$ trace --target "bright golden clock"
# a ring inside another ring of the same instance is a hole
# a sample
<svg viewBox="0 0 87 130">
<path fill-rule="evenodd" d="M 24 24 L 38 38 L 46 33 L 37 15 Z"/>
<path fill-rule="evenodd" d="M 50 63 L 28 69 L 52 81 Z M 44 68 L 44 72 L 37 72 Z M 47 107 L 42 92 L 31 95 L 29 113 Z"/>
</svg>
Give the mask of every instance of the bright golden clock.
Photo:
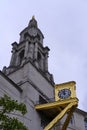
<svg viewBox="0 0 87 130">
<path fill-rule="evenodd" d="M 55 101 L 68 99 L 75 98 L 76 98 L 76 82 L 75 81 L 72 81 L 68 82 L 60 84 L 55 85 Z"/>
</svg>

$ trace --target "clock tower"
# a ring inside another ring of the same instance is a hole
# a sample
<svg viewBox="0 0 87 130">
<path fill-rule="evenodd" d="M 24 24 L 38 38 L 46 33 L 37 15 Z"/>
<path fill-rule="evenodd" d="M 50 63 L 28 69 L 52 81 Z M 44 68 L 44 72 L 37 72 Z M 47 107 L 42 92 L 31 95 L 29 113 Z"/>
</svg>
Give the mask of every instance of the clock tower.
<svg viewBox="0 0 87 130">
<path fill-rule="evenodd" d="M 21 119 L 29 129 L 30 130 L 41 130 L 46 126 L 49 121 L 50 120 L 48 116 L 42 114 L 41 111 L 39 114 L 35 108 L 35 104 L 45 103 L 48 102 L 52 100 L 54 100 L 54 84 L 53 75 L 49 72 L 48 67 L 48 61 L 49 53 L 50 49 L 46 46 L 44 46 L 43 42 L 44 36 L 40 29 L 39 30 L 38 25 L 36 20 L 33 16 L 32 18 L 29 22 L 28 26 L 22 31 L 21 30 L 20 36 L 19 43 L 15 42 L 12 43 L 12 54 L 9 66 L 7 67 L 3 67 L 3 73 L 8 77 L 14 82 L 22 89 L 22 93 L 20 93 L 18 101 L 23 102 L 26 104 L 27 108 L 27 115 Z"/>
<path fill-rule="evenodd" d="M 36 69 L 42 73 L 45 78 L 47 78 L 47 80 L 51 81 L 52 84 L 54 84 L 53 78 L 52 74 L 49 73 L 48 68 L 48 59 L 49 51 L 50 49 L 46 46 L 45 48 L 43 45 L 43 41 L 44 37 L 43 34 L 38 27 L 37 22 L 34 17 L 34 15 L 31 20 L 30 20 L 28 25 L 20 34 L 20 38 L 19 43 L 16 42 L 12 43 L 12 55 L 9 67 L 8 68 L 4 67 L 3 70 L 3 72 L 7 75 L 11 74 L 12 73 L 18 69 L 18 68 L 22 67 L 29 62 L 31 62 L 31 64 L 33 64 Z"/>
</svg>

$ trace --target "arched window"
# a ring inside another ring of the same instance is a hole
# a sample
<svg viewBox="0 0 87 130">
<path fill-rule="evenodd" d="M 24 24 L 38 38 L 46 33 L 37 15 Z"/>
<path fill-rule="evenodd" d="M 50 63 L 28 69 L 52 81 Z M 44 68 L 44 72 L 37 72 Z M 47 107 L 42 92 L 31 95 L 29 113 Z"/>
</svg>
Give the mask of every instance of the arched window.
<svg viewBox="0 0 87 130">
<path fill-rule="evenodd" d="M 37 37 L 39 41 L 40 39 L 40 37 L 37 33 Z"/>
<path fill-rule="evenodd" d="M 24 39 L 27 39 L 29 36 L 29 34 L 27 33 L 24 34 Z"/>
<path fill-rule="evenodd" d="M 24 50 L 22 50 L 19 55 L 20 63 L 20 65 L 24 57 Z"/>
</svg>

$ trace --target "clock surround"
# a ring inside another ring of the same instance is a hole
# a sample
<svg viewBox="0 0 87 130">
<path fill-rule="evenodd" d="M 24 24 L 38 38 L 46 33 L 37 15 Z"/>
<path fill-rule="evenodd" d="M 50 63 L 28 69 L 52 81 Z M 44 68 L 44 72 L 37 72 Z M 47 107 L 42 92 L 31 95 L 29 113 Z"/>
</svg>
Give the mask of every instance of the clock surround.
<svg viewBox="0 0 87 130">
<path fill-rule="evenodd" d="M 68 99 L 75 98 L 76 98 L 76 82 L 75 81 L 71 81 L 69 82 L 62 83 L 60 84 L 56 84 L 55 87 L 55 101 Z"/>
</svg>

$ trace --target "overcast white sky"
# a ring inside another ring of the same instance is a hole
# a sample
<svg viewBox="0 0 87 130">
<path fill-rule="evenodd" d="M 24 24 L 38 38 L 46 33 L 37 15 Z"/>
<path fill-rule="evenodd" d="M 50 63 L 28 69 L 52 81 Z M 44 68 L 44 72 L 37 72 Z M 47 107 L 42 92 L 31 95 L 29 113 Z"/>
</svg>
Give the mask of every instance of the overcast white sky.
<svg viewBox="0 0 87 130">
<path fill-rule="evenodd" d="M 3 66 L 8 66 L 10 61 L 11 53 L 11 44 L 15 41 L 19 42 L 19 33 L 27 26 L 30 19 L 31 19 L 32 15 L 35 15 L 35 17 L 38 23 L 38 25 L 44 35 L 45 39 L 44 40 L 44 46 L 48 46 L 50 48 L 49 59 L 49 70 L 54 76 L 55 83 L 61 83 L 74 80 L 77 84 L 77 95 L 80 101 L 79 102 L 79 108 L 83 110 L 87 111 L 87 80 L 87 0 L 14 0 L 16 1 L 8 0 L 4 0 L 0 1 L 0 69 L 2 70 Z"/>
</svg>

